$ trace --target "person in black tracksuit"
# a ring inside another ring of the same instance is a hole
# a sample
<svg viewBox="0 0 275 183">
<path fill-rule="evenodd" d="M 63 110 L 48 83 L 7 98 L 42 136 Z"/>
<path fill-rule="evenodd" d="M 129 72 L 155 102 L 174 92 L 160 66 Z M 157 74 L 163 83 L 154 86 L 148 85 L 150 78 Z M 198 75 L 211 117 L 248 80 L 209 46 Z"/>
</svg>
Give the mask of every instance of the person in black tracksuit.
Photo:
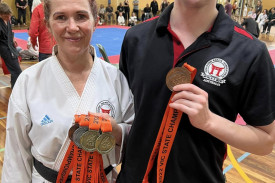
<svg viewBox="0 0 275 183">
<path fill-rule="evenodd" d="M 244 26 L 244 27 L 248 32 L 252 34 L 256 37 L 258 38 L 260 33 L 259 27 L 257 22 L 252 18 L 248 17 L 250 18 L 243 18 L 242 21 L 241 25 Z"/>
<path fill-rule="evenodd" d="M 153 16 L 155 17 L 157 13 L 159 8 L 158 7 L 158 2 L 155 0 L 153 0 L 150 5 L 150 6 L 152 10 Z"/>
<path fill-rule="evenodd" d="M 177 93 L 172 100 L 171 108 L 177 109 L 183 112 L 167 163 L 164 179 L 164 183 L 179 183 L 183 182 L 198 183 L 207 182 L 212 183 L 225 182 L 223 171 L 223 162 L 226 157 L 226 144 L 236 147 L 244 151 L 262 155 L 268 154 L 272 151 L 275 141 L 274 137 L 275 129 L 274 121 L 275 117 L 275 73 L 273 64 L 265 44 L 244 30 L 242 26 L 235 22 L 226 14 L 222 5 L 216 4 L 216 0 L 201 0 L 197 1 L 183 0 L 175 0 L 175 2 L 168 6 L 159 17 L 135 26 L 127 30 L 121 49 L 119 69 L 125 74 L 134 95 L 135 109 L 135 119 L 128 137 L 125 153 L 123 157 L 122 167 L 116 183 L 141 183 L 144 177 L 151 152 L 153 148 L 171 92 L 166 85 L 166 74 L 174 67 L 181 67 L 185 62 L 198 69 L 193 84 L 182 84 L 173 88 Z M 156 161 L 149 176 L 149 183 L 157 182 Z M 244 127 L 234 123 L 239 113 L 248 124 Z"/>
<path fill-rule="evenodd" d="M 21 20 L 22 17 L 23 19 L 23 25 L 26 25 L 26 9 L 28 5 L 27 0 L 16 0 L 16 6 L 18 9 L 18 22 L 21 23 L 22 23 Z"/>
<path fill-rule="evenodd" d="M 22 71 L 18 62 L 18 56 L 19 54 L 16 49 L 14 43 L 14 37 L 11 26 L 10 22 L 10 18 L 12 14 L 11 10 L 10 9 L 7 4 L 3 3 L 0 3 L 0 55 L 3 59 L 7 67 L 7 68 L 11 75 L 11 87 L 13 88 L 14 85 L 18 77 Z"/>
</svg>

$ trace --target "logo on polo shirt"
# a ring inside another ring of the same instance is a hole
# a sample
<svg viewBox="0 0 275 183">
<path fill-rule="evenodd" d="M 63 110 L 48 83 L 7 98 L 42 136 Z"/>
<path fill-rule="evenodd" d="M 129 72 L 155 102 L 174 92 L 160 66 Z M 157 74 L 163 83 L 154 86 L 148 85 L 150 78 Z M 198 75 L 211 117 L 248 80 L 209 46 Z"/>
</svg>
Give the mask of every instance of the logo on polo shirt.
<svg viewBox="0 0 275 183">
<path fill-rule="evenodd" d="M 107 100 L 104 100 L 100 102 L 99 103 L 96 108 L 96 112 L 99 113 L 106 113 L 110 115 L 111 117 L 115 118 L 115 108 L 112 103 Z"/>
<path fill-rule="evenodd" d="M 204 68 L 204 72 L 201 72 L 201 75 L 203 79 L 203 81 L 217 86 L 221 86 L 220 85 L 225 83 L 226 81 L 224 78 L 228 75 L 229 69 L 228 64 L 223 60 L 219 58 L 214 58 L 207 62 Z"/>
</svg>

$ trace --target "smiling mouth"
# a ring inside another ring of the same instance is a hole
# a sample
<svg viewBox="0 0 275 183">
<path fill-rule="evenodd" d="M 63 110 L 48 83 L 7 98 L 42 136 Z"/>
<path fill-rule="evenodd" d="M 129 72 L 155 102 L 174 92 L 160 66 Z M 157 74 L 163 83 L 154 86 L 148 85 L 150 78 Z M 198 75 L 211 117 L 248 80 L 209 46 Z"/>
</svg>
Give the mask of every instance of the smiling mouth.
<svg viewBox="0 0 275 183">
<path fill-rule="evenodd" d="M 76 42 L 80 40 L 80 38 L 67 38 L 65 39 L 71 42 Z"/>
</svg>

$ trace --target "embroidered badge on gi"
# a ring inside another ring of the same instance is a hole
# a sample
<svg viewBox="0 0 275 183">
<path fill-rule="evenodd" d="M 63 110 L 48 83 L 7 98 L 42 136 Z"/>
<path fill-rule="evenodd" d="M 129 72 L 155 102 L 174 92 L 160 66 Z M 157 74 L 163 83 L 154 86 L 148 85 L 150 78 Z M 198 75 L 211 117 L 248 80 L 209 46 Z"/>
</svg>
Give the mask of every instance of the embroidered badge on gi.
<svg viewBox="0 0 275 183">
<path fill-rule="evenodd" d="M 229 71 L 229 68 L 227 63 L 223 60 L 219 58 L 214 58 L 207 62 L 204 68 L 204 72 L 201 72 L 201 76 L 202 76 L 204 80 L 203 81 L 217 86 L 221 86 L 220 85 L 225 83 L 226 81 L 224 78 L 228 75 Z"/>
<path fill-rule="evenodd" d="M 47 115 L 45 115 L 43 119 L 41 121 L 41 126 L 43 126 L 53 122 L 52 118 L 51 120 L 50 117 Z"/>
<path fill-rule="evenodd" d="M 96 112 L 99 113 L 106 113 L 110 115 L 110 116 L 114 118 L 115 116 L 115 108 L 112 103 L 111 104 L 108 100 L 104 100 L 100 102 L 99 103 L 96 108 Z"/>
</svg>

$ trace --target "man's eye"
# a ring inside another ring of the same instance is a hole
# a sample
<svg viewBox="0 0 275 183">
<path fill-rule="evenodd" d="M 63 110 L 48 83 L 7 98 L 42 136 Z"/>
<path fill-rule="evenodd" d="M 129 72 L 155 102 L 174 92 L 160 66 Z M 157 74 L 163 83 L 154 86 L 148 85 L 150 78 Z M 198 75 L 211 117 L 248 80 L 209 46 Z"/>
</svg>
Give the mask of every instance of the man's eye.
<svg viewBox="0 0 275 183">
<path fill-rule="evenodd" d="M 78 14 L 77 16 L 77 20 L 83 20 L 87 19 L 87 16 L 82 14 Z"/>
</svg>

